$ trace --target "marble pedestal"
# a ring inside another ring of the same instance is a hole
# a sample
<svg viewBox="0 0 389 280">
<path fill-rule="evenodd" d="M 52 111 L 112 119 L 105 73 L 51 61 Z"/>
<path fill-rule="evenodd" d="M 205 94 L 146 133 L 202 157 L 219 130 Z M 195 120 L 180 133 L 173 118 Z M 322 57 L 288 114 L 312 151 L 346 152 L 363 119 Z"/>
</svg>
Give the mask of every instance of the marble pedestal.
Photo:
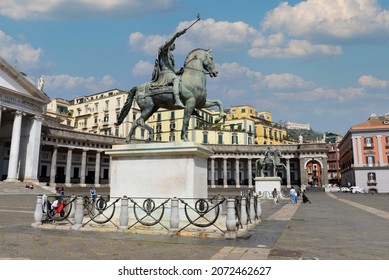
<svg viewBox="0 0 389 280">
<path fill-rule="evenodd" d="M 264 194 L 265 198 L 268 197 L 270 198 L 275 187 L 279 195 L 281 192 L 281 183 L 282 179 L 279 177 L 255 177 L 255 191 L 258 195 L 259 191 L 262 194 Z"/>
<path fill-rule="evenodd" d="M 130 197 L 171 198 L 175 197 L 182 198 L 206 198 L 208 194 L 207 189 L 207 159 L 213 153 L 203 146 L 192 142 L 178 143 L 159 143 L 116 145 L 105 153 L 111 156 L 110 173 L 110 193 L 111 197 L 121 197 L 125 196 Z"/>
</svg>

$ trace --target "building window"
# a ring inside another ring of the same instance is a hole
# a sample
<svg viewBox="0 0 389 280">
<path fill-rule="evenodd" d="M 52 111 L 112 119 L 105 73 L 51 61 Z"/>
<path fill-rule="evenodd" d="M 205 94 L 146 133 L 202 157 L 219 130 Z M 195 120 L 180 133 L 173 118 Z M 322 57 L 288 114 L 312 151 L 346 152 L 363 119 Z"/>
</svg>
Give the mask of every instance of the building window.
<svg viewBox="0 0 389 280">
<path fill-rule="evenodd" d="M 203 132 L 203 144 L 207 144 L 208 142 L 208 132 Z"/>
<path fill-rule="evenodd" d="M 374 172 L 369 172 L 367 175 L 367 182 L 369 186 L 377 184 L 376 183 L 376 173 Z"/>
<path fill-rule="evenodd" d="M 252 138 L 250 137 L 248 137 L 248 144 L 251 145 L 252 143 Z"/>
<path fill-rule="evenodd" d="M 373 139 L 370 137 L 366 137 L 365 140 L 365 147 L 373 147 Z"/>
<path fill-rule="evenodd" d="M 119 128 L 117 127 L 115 127 L 115 136 L 117 136 L 118 138 L 119 134 Z"/>
<path fill-rule="evenodd" d="M 109 116 L 107 113 L 104 117 L 104 123 L 108 123 L 109 121 Z"/>
<path fill-rule="evenodd" d="M 267 138 L 267 130 L 264 126 L 264 137 Z"/>
<path fill-rule="evenodd" d="M 170 124 L 170 130 L 173 131 L 175 130 L 175 124 L 176 123 L 172 122 Z"/>
<path fill-rule="evenodd" d="M 171 119 L 175 119 L 175 111 L 171 111 L 171 116 L 170 117 Z"/>
<path fill-rule="evenodd" d="M 93 104 L 95 105 L 95 109 L 94 107 L 96 113 L 97 111 L 98 113 L 98 103 Z"/>
<path fill-rule="evenodd" d="M 105 110 L 108 110 L 109 108 L 109 101 L 107 101 L 109 100 L 105 101 Z"/>
<path fill-rule="evenodd" d="M 117 98 L 116 101 L 116 107 L 119 108 L 120 108 L 120 98 Z"/>
<path fill-rule="evenodd" d="M 161 114 L 159 112 L 157 115 L 157 121 L 161 121 Z"/>
<path fill-rule="evenodd" d="M 161 124 L 157 124 L 156 129 L 157 132 L 161 132 L 162 130 L 162 125 Z"/>
<path fill-rule="evenodd" d="M 244 109 L 243 107 L 241 110 L 241 113 L 245 113 L 246 111 L 245 107 Z"/>
<path fill-rule="evenodd" d="M 235 133 L 233 133 L 232 136 L 232 144 L 238 144 L 238 135 Z"/>
<path fill-rule="evenodd" d="M 375 159 L 374 154 L 370 153 L 368 154 L 366 154 L 366 158 L 367 166 L 372 167 L 374 166 Z"/>
<path fill-rule="evenodd" d="M 218 144 L 223 144 L 223 135 L 224 134 L 220 133 L 218 135 Z"/>
</svg>

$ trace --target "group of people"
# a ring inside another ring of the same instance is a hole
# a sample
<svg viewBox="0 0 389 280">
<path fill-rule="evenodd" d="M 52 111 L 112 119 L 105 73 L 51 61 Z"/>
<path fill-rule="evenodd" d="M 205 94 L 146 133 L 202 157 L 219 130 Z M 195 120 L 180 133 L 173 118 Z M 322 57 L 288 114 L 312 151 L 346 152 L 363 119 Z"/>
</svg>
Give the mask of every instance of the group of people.
<svg viewBox="0 0 389 280">
<path fill-rule="evenodd" d="M 299 197 L 302 197 L 302 202 L 305 203 L 311 203 L 311 202 L 307 196 L 304 189 L 302 192 L 300 186 L 296 191 L 293 186 L 292 186 L 290 190 L 290 199 L 292 204 L 296 204 L 298 200 Z"/>
<path fill-rule="evenodd" d="M 305 192 L 305 190 L 301 191 L 301 190 L 300 186 L 297 190 L 292 186 L 289 192 L 290 200 L 292 204 L 296 204 L 298 200 L 299 197 L 302 197 L 302 202 L 305 203 L 310 203 L 311 205 L 311 202 Z M 272 196 L 274 200 L 274 203 L 277 204 L 279 203 L 279 197 L 278 192 L 276 188 L 274 188 L 274 190 L 272 192 Z"/>
</svg>

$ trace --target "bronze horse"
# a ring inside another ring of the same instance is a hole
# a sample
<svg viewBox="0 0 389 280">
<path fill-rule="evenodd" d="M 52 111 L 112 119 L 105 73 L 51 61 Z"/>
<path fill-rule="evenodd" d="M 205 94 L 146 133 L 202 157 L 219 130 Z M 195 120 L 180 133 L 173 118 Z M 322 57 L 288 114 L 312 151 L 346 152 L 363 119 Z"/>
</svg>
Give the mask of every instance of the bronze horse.
<svg viewBox="0 0 389 280">
<path fill-rule="evenodd" d="M 185 105 L 184 112 L 183 124 L 181 132 L 181 139 L 184 141 L 189 141 L 188 136 L 188 129 L 190 116 L 196 113 L 195 109 L 207 108 L 217 106 L 219 110 L 219 115 L 216 122 L 226 118 L 222 104 L 219 100 L 207 100 L 206 85 L 206 73 L 212 77 L 217 77 L 218 73 L 210 50 L 196 49 L 189 53 L 185 61 L 181 78 L 180 93 L 181 102 Z M 145 123 L 159 108 L 171 109 L 175 109 L 175 101 L 173 95 L 172 87 L 168 87 L 161 89 L 153 89 L 152 82 L 147 82 L 134 88 L 128 92 L 128 97 L 117 120 L 116 125 L 120 125 L 128 114 L 134 99 L 134 97 L 141 111 L 140 117 L 134 121 L 130 131 L 126 139 L 126 143 L 130 143 L 135 130 L 139 126 L 144 127 L 149 133 L 150 140 L 154 140 L 154 129 Z"/>
</svg>

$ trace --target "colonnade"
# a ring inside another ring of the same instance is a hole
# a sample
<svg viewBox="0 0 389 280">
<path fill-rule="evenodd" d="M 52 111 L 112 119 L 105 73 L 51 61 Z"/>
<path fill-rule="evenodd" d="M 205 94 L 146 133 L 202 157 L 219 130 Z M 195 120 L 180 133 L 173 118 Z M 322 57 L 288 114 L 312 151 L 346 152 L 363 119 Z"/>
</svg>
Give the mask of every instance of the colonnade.
<svg viewBox="0 0 389 280">
<path fill-rule="evenodd" d="M 40 138 L 43 119 L 41 115 L 28 115 L 24 112 L 19 110 L 13 110 L 8 114 L 13 117 L 12 126 L 12 131 L 11 135 L 7 177 L 5 181 L 8 182 L 19 182 L 21 177 L 25 181 L 37 182 L 38 180 L 36 167 L 38 166 L 39 160 Z M 2 113 L 9 109 L 5 107 L 0 107 L 0 125 L 2 120 Z"/>
</svg>

